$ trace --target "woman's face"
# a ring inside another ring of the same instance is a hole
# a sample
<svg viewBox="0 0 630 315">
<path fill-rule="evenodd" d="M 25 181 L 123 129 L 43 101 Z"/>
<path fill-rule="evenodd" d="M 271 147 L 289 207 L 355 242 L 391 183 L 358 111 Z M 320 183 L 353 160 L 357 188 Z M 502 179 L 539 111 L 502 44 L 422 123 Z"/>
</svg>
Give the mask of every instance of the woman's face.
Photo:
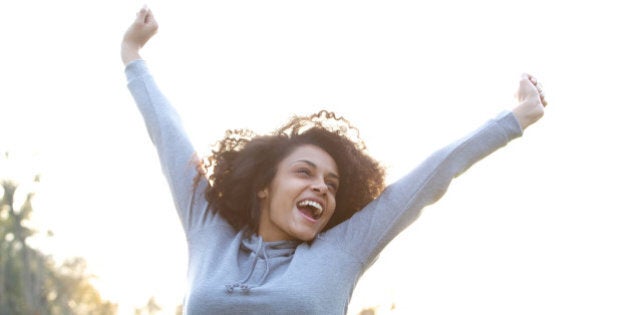
<svg viewBox="0 0 630 315">
<path fill-rule="evenodd" d="M 269 186 L 258 192 L 261 208 L 260 224 L 258 233 L 265 241 L 294 240 L 311 241 L 324 228 L 332 216 L 336 205 L 335 196 L 339 183 L 339 174 L 336 163 L 331 156 L 319 147 L 312 145 L 303 145 L 298 147 L 289 155 L 279 162 L 276 173 Z"/>
</svg>

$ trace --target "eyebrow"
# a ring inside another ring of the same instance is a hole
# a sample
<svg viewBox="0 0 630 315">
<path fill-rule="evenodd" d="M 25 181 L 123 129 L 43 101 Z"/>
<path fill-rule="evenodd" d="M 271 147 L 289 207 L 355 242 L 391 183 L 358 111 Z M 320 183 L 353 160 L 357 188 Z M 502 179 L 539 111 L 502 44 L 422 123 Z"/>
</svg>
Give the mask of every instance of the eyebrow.
<svg viewBox="0 0 630 315">
<path fill-rule="evenodd" d="M 318 168 L 318 166 L 316 164 L 309 160 L 301 159 L 303 160 L 298 160 L 293 163 L 297 163 L 302 162 L 307 164 L 314 168 Z M 338 180 L 339 180 L 340 176 L 337 174 L 333 172 L 331 172 L 330 171 L 329 176 L 334 178 Z"/>
</svg>

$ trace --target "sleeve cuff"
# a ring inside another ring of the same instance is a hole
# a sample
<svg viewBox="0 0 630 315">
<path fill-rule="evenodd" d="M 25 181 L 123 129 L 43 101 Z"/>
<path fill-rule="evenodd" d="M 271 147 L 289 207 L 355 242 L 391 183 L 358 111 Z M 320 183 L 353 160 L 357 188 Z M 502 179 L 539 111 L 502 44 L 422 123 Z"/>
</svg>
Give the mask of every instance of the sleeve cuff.
<svg viewBox="0 0 630 315">
<path fill-rule="evenodd" d="M 128 63 L 125 67 L 125 74 L 127 78 L 128 82 L 130 82 L 145 75 L 149 74 L 148 68 L 145 61 L 142 59 L 137 59 Z"/>
<path fill-rule="evenodd" d="M 500 125 L 505 132 L 508 138 L 511 140 L 522 136 L 523 131 L 517 119 L 512 112 L 507 110 L 502 112 L 495 118 L 496 122 Z"/>
</svg>

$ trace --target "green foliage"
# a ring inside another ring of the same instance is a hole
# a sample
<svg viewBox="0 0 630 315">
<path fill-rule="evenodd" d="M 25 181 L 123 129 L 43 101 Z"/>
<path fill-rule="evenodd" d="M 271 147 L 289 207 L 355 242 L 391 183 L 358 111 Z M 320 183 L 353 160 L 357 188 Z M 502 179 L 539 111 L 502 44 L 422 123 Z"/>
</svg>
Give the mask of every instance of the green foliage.
<svg viewBox="0 0 630 315">
<path fill-rule="evenodd" d="M 49 315 L 84 314 L 105 315 L 116 314 L 117 305 L 107 301 L 103 301 L 98 292 L 90 283 L 91 276 L 86 273 L 86 261 L 81 258 L 70 259 L 60 266 L 56 266 L 52 258 L 29 246 L 27 239 L 36 233 L 33 229 L 27 228 L 26 223 L 33 210 L 31 201 L 34 195 L 32 191 L 27 192 L 23 201 L 18 198 L 16 193 L 20 187 L 15 180 L 7 178 L 0 178 L 2 199 L 0 203 L 0 315 L 12 315 L 17 314 L 32 315 Z M 5 162 L 9 155 L 5 153 L 0 163 Z M 35 176 L 33 182 L 39 182 L 39 176 Z"/>
</svg>

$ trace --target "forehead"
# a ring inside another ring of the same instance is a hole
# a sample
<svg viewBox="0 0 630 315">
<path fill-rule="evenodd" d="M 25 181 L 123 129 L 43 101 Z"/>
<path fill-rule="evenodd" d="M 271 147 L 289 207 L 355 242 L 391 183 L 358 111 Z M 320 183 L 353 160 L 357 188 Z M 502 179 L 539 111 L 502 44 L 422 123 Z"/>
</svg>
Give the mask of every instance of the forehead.
<svg viewBox="0 0 630 315">
<path fill-rule="evenodd" d="M 289 166 L 293 164 L 300 163 L 313 163 L 316 167 L 325 169 L 328 171 L 337 173 L 337 165 L 333 158 L 324 150 L 319 147 L 314 145 L 307 144 L 305 145 L 301 145 L 295 148 L 288 156 L 283 159 L 281 163 Z"/>
</svg>

